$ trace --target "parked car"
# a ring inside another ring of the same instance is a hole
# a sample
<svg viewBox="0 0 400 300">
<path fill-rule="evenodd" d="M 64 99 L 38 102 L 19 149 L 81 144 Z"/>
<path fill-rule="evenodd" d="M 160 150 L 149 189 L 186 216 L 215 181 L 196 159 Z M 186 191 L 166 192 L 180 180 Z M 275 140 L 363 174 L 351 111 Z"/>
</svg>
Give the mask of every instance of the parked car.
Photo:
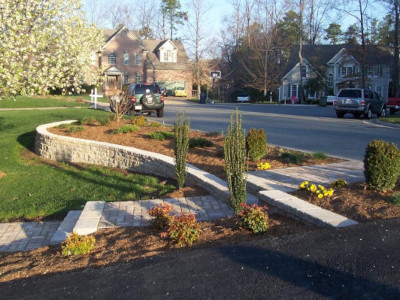
<svg viewBox="0 0 400 300">
<path fill-rule="evenodd" d="M 336 97 L 334 96 L 327 96 L 327 104 L 332 104 L 332 106 Z"/>
<path fill-rule="evenodd" d="M 164 97 L 168 96 L 168 90 L 165 88 L 161 88 L 161 94 L 165 96 Z"/>
<path fill-rule="evenodd" d="M 340 90 L 333 104 L 338 118 L 342 118 L 347 113 L 351 113 L 354 117 L 358 118 L 362 115 L 367 119 L 371 118 L 372 114 L 376 114 L 378 117 L 385 116 L 387 107 L 385 102 L 377 93 L 372 91 L 368 89 L 356 88 L 345 88 Z"/>
<path fill-rule="evenodd" d="M 400 94 L 396 97 L 390 97 L 388 98 L 387 107 L 392 115 L 397 111 L 400 111 Z"/>
<path fill-rule="evenodd" d="M 174 90 L 173 94 L 174 92 L 174 96 L 179 97 L 179 96 L 183 97 L 187 97 L 187 93 L 185 89 L 182 87 L 178 87 Z"/>
<path fill-rule="evenodd" d="M 164 95 L 161 94 L 161 90 L 157 83 L 145 83 L 143 84 L 128 84 L 123 86 L 122 90 L 127 96 L 131 103 L 130 113 L 133 114 L 136 112 L 145 112 L 149 113 L 156 112 L 157 117 L 163 117 L 164 105 Z"/>
<path fill-rule="evenodd" d="M 250 94 L 244 93 L 239 93 L 237 96 L 237 102 L 249 102 L 251 99 L 249 95 Z"/>
</svg>

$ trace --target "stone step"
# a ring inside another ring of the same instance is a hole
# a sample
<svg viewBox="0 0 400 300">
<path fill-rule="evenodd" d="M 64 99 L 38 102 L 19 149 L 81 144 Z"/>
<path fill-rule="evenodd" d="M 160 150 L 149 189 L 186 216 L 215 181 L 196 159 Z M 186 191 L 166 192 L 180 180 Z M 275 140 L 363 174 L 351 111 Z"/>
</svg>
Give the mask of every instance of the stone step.
<svg viewBox="0 0 400 300">
<path fill-rule="evenodd" d="M 74 232 L 80 235 L 85 235 L 93 233 L 97 231 L 99 223 L 103 213 L 104 207 L 106 202 L 102 201 L 88 201 L 85 206 L 80 216 L 73 229 L 73 233 Z"/>
<path fill-rule="evenodd" d="M 50 244 L 57 244 L 62 242 L 66 240 L 68 237 L 73 231 L 74 227 L 80 216 L 82 211 L 69 211 L 67 215 L 61 223 L 57 230 L 50 241 Z"/>
<path fill-rule="evenodd" d="M 308 202 L 286 193 L 278 190 L 271 190 L 269 191 L 263 191 L 259 192 L 259 199 L 267 204 L 277 208 L 282 212 L 290 217 L 321 227 L 334 227 L 339 228 L 358 224 L 358 222 L 314 205 Z"/>
</svg>

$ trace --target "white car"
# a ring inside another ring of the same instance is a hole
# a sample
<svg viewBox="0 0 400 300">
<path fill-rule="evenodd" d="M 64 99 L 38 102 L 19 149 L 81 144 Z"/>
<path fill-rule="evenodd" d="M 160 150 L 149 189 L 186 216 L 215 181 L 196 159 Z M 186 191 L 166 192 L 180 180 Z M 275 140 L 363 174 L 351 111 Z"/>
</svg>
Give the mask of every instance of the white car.
<svg viewBox="0 0 400 300">
<path fill-rule="evenodd" d="M 335 99 L 335 96 L 327 96 L 327 103 L 329 104 L 333 104 Z"/>
<path fill-rule="evenodd" d="M 239 93 L 237 96 L 237 102 L 249 102 L 251 100 L 249 95 L 245 93 Z"/>
</svg>

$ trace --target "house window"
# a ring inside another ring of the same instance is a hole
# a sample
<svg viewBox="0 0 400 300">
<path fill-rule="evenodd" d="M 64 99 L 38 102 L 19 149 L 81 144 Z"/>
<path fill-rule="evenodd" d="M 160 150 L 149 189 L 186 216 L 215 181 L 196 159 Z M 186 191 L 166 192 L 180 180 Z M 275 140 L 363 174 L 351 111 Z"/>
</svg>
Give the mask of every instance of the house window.
<svg viewBox="0 0 400 300">
<path fill-rule="evenodd" d="M 141 79 L 141 77 L 140 73 L 136 73 L 136 83 L 139 83 Z"/>
<path fill-rule="evenodd" d="M 366 73 L 368 77 L 372 77 L 373 75 L 373 68 L 371 67 L 366 67 Z"/>
<path fill-rule="evenodd" d="M 382 86 L 377 86 L 376 88 L 376 92 L 381 98 L 382 96 Z"/>
<path fill-rule="evenodd" d="M 124 61 L 124 65 L 129 65 L 129 53 L 125 53 L 123 56 Z"/>
<path fill-rule="evenodd" d="M 124 73 L 124 79 L 123 77 L 124 84 L 130 83 L 129 82 L 129 74 L 128 73 Z"/>
<path fill-rule="evenodd" d="M 117 63 L 117 57 L 115 53 L 112 53 L 108 55 L 108 64 L 111 64 L 112 65 Z"/>
<path fill-rule="evenodd" d="M 353 72 L 353 68 L 351 67 L 347 67 L 347 75 L 351 75 Z"/>
<path fill-rule="evenodd" d="M 298 85 L 294 84 L 292 86 L 291 92 L 291 96 L 293 96 L 297 97 L 297 86 Z"/>
<path fill-rule="evenodd" d="M 307 69 L 306 66 L 302 66 L 301 69 L 301 75 L 302 77 L 306 77 L 307 73 Z"/>
<path fill-rule="evenodd" d="M 343 77 L 346 76 L 346 72 L 347 68 L 346 67 L 342 67 L 341 70 L 341 74 Z"/>
<path fill-rule="evenodd" d="M 375 67 L 374 70 L 374 77 L 382 77 L 382 67 Z"/>
<path fill-rule="evenodd" d="M 164 61 L 170 61 L 171 58 L 172 60 L 172 54 L 170 50 L 168 50 L 164 52 Z"/>
<path fill-rule="evenodd" d="M 140 65 L 141 63 L 141 55 L 139 52 L 137 55 L 136 53 L 135 60 L 135 65 Z"/>
<path fill-rule="evenodd" d="M 333 75 L 331 74 L 328 75 L 328 79 L 327 83 L 329 88 L 333 88 Z"/>
<path fill-rule="evenodd" d="M 126 38 L 125 37 L 127 36 L 127 32 L 125 31 L 122 32 L 122 37 Z"/>
</svg>

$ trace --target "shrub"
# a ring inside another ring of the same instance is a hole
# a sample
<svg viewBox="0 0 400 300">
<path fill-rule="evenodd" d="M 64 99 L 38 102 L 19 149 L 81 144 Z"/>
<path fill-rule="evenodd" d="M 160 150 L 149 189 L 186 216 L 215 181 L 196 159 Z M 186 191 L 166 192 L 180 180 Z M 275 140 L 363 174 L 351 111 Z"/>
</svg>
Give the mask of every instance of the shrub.
<svg viewBox="0 0 400 300">
<path fill-rule="evenodd" d="M 396 205 L 400 205 L 400 193 L 395 193 L 397 194 L 392 195 L 389 200 L 394 204 Z"/>
<path fill-rule="evenodd" d="M 186 215 L 182 214 L 178 216 L 172 216 L 169 226 L 166 232 L 163 233 L 162 236 L 163 237 L 169 236 L 171 240 L 175 241 L 180 247 L 187 246 L 191 246 L 195 240 L 199 237 L 200 228 L 194 215 L 192 214 Z"/>
<path fill-rule="evenodd" d="M 246 140 L 248 155 L 251 161 L 258 161 L 263 157 L 264 157 L 267 151 L 266 136 L 265 131 L 262 129 L 257 129 L 253 128 L 249 130 Z"/>
<path fill-rule="evenodd" d="M 72 125 L 68 123 L 69 124 L 61 124 L 56 128 L 64 129 L 68 128 Z"/>
<path fill-rule="evenodd" d="M 300 153 L 293 153 L 285 152 L 281 154 L 281 158 L 287 163 L 291 163 L 299 165 L 301 165 L 303 161 L 304 155 Z"/>
<path fill-rule="evenodd" d="M 185 120 L 185 114 L 184 111 L 181 115 L 180 120 L 177 113 L 176 118 L 174 129 L 175 145 L 174 151 L 175 157 L 175 174 L 178 184 L 179 189 L 182 189 L 186 180 L 186 176 L 187 170 L 186 161 L 188 149 L 189 141 L 189 134 L 190 126 L 189 122 Z"/>
<path fill-rule="evenodd" d="M 115 130 L 112 131 L 113 135 L 114 134 L 128 133 L 133 132 L 139 129 L 139 127 L 135 125 L 127 124 L 125 125 L 124 125 Z"/>
<path fill-rule="evenodd" d="M 386 191 L 391 190 L 394 188 L 399 176 L 400 168 L 400 152 L 395 144 L 389 144 L 388 142 L 380 140 L 372 140 L 367 146 L 364 161 L 364 174 L 367 186 L 372 189 L 379 191 Z"/>
<path fill-rule="evenodd" d="M 84 131 L 86 129 L 82 126 L 70 126 L 68 130 L 68 133 L 72 133 Z"/>
<path fill-rule="evenodd" d="M 138 116 L 136 116 L 132 117 L 132 124 L 135 125 L 140 126 L 144 126 L 146 123 L 147 122 L 146 118 L 142 115 Z"/>
<path fill-rule="evenodd" d="M 245 202 L 247 194 L 246 188 L 247 182 L 245 174 L 246 170 L 246 149 L 245 132 L 242 128 L 241 117 L 237 109 L 231 115 L 230 125 L 228 127 L 226 135 L 224 135 L 224 151 L 225 167 L 227 178 L 228 187 L 230 192 L 230 201 L 231 205 L 235 211 L 239 211 L 239 204 Z"/>
<path fill-rule="evenodd" d="M 208 137 L 216 137 L 220 134 L 217 132 L 207 132 L 206 135 Z"/>
<path fill-rule="evenodd" d="M 328 158 L 326 154 L 322 152 L 319 151 L 312 154 L 312 156 L 313 159 L 319 159 L 324 160 Z"/>
<path fill-rule="evenodd" d="M 66 241 L 62 243 L 62 255 L 66 256 L 75 255 L 87 254 L 91 252 L 91 250 L 94 248 L 96 240 L 92 235 L 81 236 L 75 233 L 72 233 L 67 239 Z"/>
<path fill-rule="evenodd" d="M 148 125 L 151 127 L 159 127 L 162 125 L 160 123 L 152 122 Z"/>
<path fill-rule="evenodd" d="M 153 223 L 153 227 L 157 228 L 158 229 L 163 229 L 168 226 L 169 222 L 170 222 L 171 216 L 169 215 L 172 210 L 172 205 L 163 203 L 165 204 L 162 204 L 154 207 L 148 211 L 148 212 L 150 216 L 154 217 Z"/>
<path fill-rule="evenodd" d="M 268 222 L 269 216 L 268 218 L 267 207 L 261 207 L 255 204 L 251 205 L 251 206 L 245 203 L 240 203 L 240 210 L 236 216 L 237 221 L 235 222 L 241 227 L 250 230 L 254 233 L 262 233 L 266 231 L 269 227 Z"/>
<path fill-rule="evenodd" d="M 96 118 L 99 123 L 101 126 L 105 126 L 109 124 L 112 118 L 110 117 L 112 116 L 106 116 L 100 117 L 100 116 Z"/>
<path fill-rule="evenodd" d="M 331 183 L 330 186 L 332 188 L 340 189 L 348 185 L 346 181 L 340 178 L 339 179 Z"/>
<path fill-rule="evenodd" d="M 93 117 L 95 116 L 92 116 L 88 117 L 84 117 L 80 120 L 80 124 L 84 125 L 95 126 L 104 126 L 110 123 L 110 121 L 111 121 L 109 116 L 101 116 Z"/>
<path fill-rule="evenodd" d="M 198 147 L 202 148 L 205 147 L 210 147 L 214 145 L 212 142 L 206 139 L 202 138 L 190 138 L 189 141 L 189 148 L 193 148 Z"/>
<path fill-rule="evenodd" d="M 170 132 L 161 131 L 157 131 L 149 134 L 148 135 L 151 139 L 158 140 L 162 141 L 169 138 L 173 138 L 174 137 L 174 133 Z"/>
</svg>

